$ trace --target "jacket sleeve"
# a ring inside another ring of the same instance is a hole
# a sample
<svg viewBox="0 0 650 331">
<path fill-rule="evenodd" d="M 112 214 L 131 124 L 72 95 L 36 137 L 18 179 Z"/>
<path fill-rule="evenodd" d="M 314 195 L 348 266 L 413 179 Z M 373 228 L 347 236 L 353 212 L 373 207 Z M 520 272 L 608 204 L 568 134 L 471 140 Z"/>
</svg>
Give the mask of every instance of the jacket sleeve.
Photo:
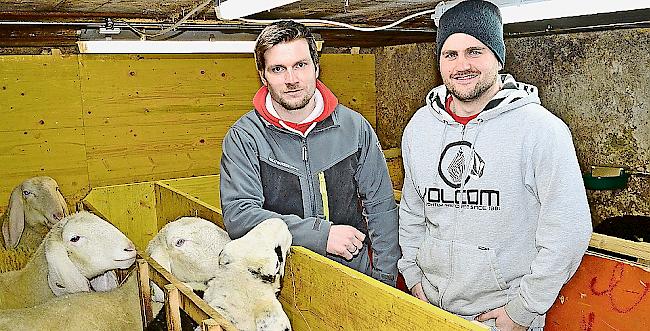
<svg viewBox="0 0 650 331">
<path fill-rule="evenodd" d="M 404 168 L 404 181 L 399 208 L 399 241 L 402 252 L 402 256 L 398 262 L 398 266 L 400 271 L 404 277 L 408 289 L 421 282 L 423 274 L 420 268 L 416 263 L 416 259 L 418 252 L 426 234 L 426 229 L 424 211 L 424 203 L 417 191 L 413 181 L 410 158 L 411 158 L 409 147 L 408 131 L 405 131 L 402 141 L 402 156 Z"/>
<path fill-rule="evenodd" d="M 372 266 L 371 277 L 395 287 L 397 278 L 397 261 L 400 256 L 397 231 L 398 227 L 397 210 L 391 181 L 385 159 L 376 135 L 369 123 L 364 118 L 361 133 L 361 149 L 356 178 L 361 199 L 363 204 L 364 214 L 368 223 L 368 229 L 372 250 Z"/>
<path fill-rule="evenodd" d="M 549 130 L 544 130 L 545 134 L 538 138 L 527 167 L 525 178 L 526 185 L 539 199 L 540 205 L 536 242 L 538 253 L 531 265 L 531 273 L 522 277 L 518 294 L 504 308 L 512 320 L 523 326 L 529 326 L 537 315 L 545 314 L 555 300 L 561 288 L 571 277 L 577 269 L 587 248 L 592 230 L 590 213 L 582 179 L 570 132 L 564 123 L 557 119 Z"/>
<path fill-rule="evenodd" d="M 220 169 L 220 196 L 225 228 L 232 239 L 240 238 L 256 225 L 269 218 L 281 218 L 286 222 L 293 238 L 293 245 L 302 246 L 322 255 L 326 254 L 327 240 L 329 235 L 330 223 L 315 217 L 303 218 L 296 215 L 283 215 L 263 209 L 264 199 L 258 152 L 254 138 L 240 128 L 233 127 L 229 130 L 224 139 L 222 147 L 222 155 Z"/>
</svg>

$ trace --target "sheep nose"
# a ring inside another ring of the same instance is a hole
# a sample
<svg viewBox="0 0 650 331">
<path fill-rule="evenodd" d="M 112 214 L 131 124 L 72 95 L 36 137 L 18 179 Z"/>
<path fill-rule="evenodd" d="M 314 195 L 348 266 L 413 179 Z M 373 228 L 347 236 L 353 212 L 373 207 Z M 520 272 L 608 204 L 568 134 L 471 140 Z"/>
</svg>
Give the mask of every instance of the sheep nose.
<svg viewBox="0 0 650 331">
<path fill-rule="evenodd" d="M 124 249 L 124 251 L 129 252 L 131 252 L 135 250 L 134 244 L 133 243 L 129 243 L 128 247 Z"/>
<path fill-rule="evenodd" d="M 63 212 L 61 211 L 57 212 L 56 211 L 53 215 L 53 218 L 57 220 L 57 221 L 62 219 L 64 216 Z"/>
</svg>

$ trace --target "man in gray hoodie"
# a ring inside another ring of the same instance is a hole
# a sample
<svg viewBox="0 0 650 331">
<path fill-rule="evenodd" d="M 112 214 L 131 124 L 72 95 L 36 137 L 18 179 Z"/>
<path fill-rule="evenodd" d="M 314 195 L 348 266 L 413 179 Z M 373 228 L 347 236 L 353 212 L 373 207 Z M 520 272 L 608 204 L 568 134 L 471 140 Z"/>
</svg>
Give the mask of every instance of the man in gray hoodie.
<svg viewBox="0 0 650 331">
<path fill-rule="evenodd" d="M 563 122 L 541 106 L 536 87 L 515 81 L 512 76 L 498 73 L 506 62 L 502 21 L 498 7 L 487 1 L 467 0 L 451 8 L 440 17 L 436 46 L 443 86 L 436 87 L 426 97 L 426 105 L 417 111 L 405 129 L 402 142 L 405 177 L 399 213 L 399 239 L 403 254 L 398 264 L 408 287 L 416 297 L 468 319 L 475 319 L 502 330 L 542 329 L 546 311 L 551 307 L 561 288 L 575 272 L 587 247 L 591 232 L 591 218 L 570 131 Z"/>
</svg>

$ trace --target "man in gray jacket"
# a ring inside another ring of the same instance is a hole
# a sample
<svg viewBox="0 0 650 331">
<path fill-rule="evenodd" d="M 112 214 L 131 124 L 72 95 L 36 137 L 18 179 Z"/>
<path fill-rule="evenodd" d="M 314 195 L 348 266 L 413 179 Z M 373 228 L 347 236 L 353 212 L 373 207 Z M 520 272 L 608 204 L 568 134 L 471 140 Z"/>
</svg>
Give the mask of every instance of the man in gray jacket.
<svg viewBox="0 0 650 331">
<path fill-rule="evenodd" d="M 417 111 L 405 129 L 402 144 L 405 177 L 400 206 L 399 237 L 403 255 L 398 264 L 408 287 L 416 297 L 468 319 L 475 319 L 502 330 L 542 329 L 546 311 L 551 307 L 561 288 L 575 272 L 587 247 L 591 232 L 591 218 L 570 131 L 563 122 L 541 106 L 536 87 L 516 81 L 512 76 L 498 73 L 505 63 L 505 49 L 500 11 L 493 3 L 477 0 L 467 0 L 449 9 L 440 19 L 436 43 L 440 70 L 444 85 L 435 88 L 426 97 L 426 105 Z"/>
<path fill-rule="evenodd" d="M 385 160 L 376 135 L 370 124 L 359 114 L 340 104 L 332 92 L 318 79 L 320 67 L 314 38 L 305 26 L 291 21 L 280 21 L 265 28 L 258 37 L 255 48 L 256 65 L 263 85 L 253 99 L 255 109 L 246 114 L 233 125 L 224 138 L 221 165 L 221 202 L 226 230 L 233 239 L 240 237 L 265 219 L 279 217 L 286 222 L 293 237 L 293 244 L 305 247 L 393 286 L 396 282 L 398 257 L 401 255 L 397 241 L 397 209 Z"/>
</svg>

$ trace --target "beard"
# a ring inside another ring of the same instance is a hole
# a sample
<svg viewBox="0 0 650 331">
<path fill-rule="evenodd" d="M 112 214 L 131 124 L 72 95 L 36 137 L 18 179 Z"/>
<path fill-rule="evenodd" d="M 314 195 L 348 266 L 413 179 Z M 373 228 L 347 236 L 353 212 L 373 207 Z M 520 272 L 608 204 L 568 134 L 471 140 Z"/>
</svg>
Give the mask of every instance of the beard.
<svg viewBox="0 0 650 331">
<path fill-rule="evenodd" d="M 478 99 L 497 83 L 498 73 L 498 69 L 494 70 L 489 70 L 486 74 L 484 78 L 477 82 L 473 89 L 466 91 L 461 91 L 454 82 L 453 78 L 447 77 L 443 78 L 443 82 L 446 86 L 449 92 L 460 101 L 465 102 L 473 101 Z M 471 74 L 481 75 L 481 71 L 471 70 L 455 73 L 454 76 L 459 76 Z"/>
<path fill-rule="evenodd" d="M 460 91 L 455 84 L 451 82 L 451 79 L 444 79 L 450 81 L 444 82 L 448 89 L 451 94 L 459 100 L 464 102 L 473 101 L 478 99 L 492 87 L 496 82 L 496 78 L 492 79 L 485 79 L 478 81 L 472 90 L 466 91 Z M 462 74 L 467 74 L 471 72 L 469 72 L 459 73 Z"/>
<path fill-rule="evenodd" d="M 285 110 L 290 111 L 300 110 L 306 106 L 310 101 L 314 95 L 315 90 L 307 91 L 301 99 L 295 100 L 289 100 L 279 93 L 273 89 L 269 89 L 272 99 L 282 106 Z"/>
</svg>

